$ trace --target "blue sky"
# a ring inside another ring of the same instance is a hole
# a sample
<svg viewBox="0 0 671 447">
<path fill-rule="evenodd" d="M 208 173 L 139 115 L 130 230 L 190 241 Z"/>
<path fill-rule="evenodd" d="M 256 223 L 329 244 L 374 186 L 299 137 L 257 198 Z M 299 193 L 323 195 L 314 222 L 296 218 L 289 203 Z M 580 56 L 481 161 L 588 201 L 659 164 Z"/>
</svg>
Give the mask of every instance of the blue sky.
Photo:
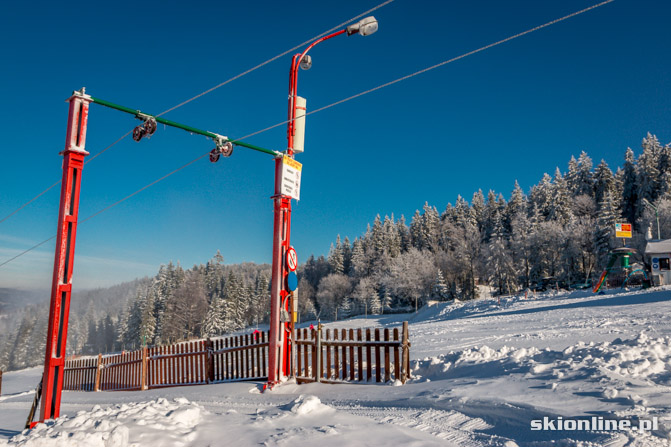
<svg viewBox="0 0 671 447">
<path fill-rule="evenodd" d="M 309 254 L 326 254 L 337 233 L 354 239 L 378 213 L 410 216 L 427 201 L 441 211 L 460 194 L 469 199 L 477 188 L 497 190 L 508 197 L 516 179 L 525 191 L 558 166 L 564 171 L 569 158 L 585 149 L 597 163 L 602 158 L 616 168 L 629 145 L 638 153 L 641 139 L 651 131 L 664 143 L 671 141 L 669 2 L 617 0 L 598 9 L 306 118 L 306 152 L 296 158 L 304 164 L 301 202 L 294 203 L 292 241 L 303 263 Z M 1 218 L 59 179 L 67 116 L 67 96 L 84 85 L 91 95 L 150 113 L 159 113 L 378 4 L 381 0 L 329 1 L 155 2 L 14 2 L 2 9 L 0 29 L 3 65 L 0 75 L 2 149 L 0 209 Z M 74 282 L 80 288 L 104 286 L 156 272 L 159 265 L 172 260 L 187 267 L 207 261 L 219 248 L 228 263 L 271 261 L 273 166 L 272 157 L 238 147 L 232 157 L 212 165 L 206 158 L 79 227 Z M 312 49 L 313 69 L 299 74 L 299 92 L 312 110 L 596 3 L 582 0 L 517 1 L 396 1 L 372 13 L 379 19 L 379 32 L 369 37 L 339 36 Z M 159 125 L 156 135 L 139 143 L 127 138 L 86 166 L 83 173 L 80 220 L 213 148 L 208 139 Z M 285 120 L 290 54 L 244 77 L 170 113 L 165 118 L 237 138 Z M 60 188 L 55 188 L 0 225 L 0 262 L 55 234 Z M 0 269 L 0 287 L 50 288 L 54 242 L 48 243 Z M 131 116 L 94 105 L 90 109 L 87 148 L 94 155 L 138 124 Z M 283 126 L 253 137 L 248 142 L 272 149 L 285 150 L 286 132 Z"/>
</svg>

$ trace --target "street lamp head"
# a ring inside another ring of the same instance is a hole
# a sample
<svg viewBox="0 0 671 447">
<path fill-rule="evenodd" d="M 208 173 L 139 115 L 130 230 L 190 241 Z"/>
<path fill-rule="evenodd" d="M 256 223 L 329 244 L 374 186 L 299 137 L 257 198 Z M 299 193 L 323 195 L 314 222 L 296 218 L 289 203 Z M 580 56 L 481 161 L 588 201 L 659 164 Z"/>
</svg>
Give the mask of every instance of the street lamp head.
<svg viewBox="0 0 671 447">
<path fill-rule="evenodd" d="M 374 33 L 378 30 L 378 22 L 372 15 L 361 20 L 355 24 L 351 25 L 347 27 L 347 36 L 357 33 L 363 36 L 370 35 Z"/>
<path fill-rule="evenodd" d="M 307 55 L 304 55 L 300 62 L 300 68 L 304 70 L 308 70 L 310 69 L 312 65 L 312 61 L 311 56 L 306 54 Z"/>
</svg>

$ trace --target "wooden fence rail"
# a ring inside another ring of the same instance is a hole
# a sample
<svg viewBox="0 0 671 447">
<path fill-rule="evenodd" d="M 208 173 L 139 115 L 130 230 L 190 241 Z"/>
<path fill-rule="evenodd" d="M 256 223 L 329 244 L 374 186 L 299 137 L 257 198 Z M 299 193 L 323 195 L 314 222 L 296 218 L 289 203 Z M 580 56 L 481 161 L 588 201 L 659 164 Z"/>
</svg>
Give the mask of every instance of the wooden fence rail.
<svg viewBox="0 0 671 447">
<path fill-rule="evenodd" d="M 257 331 L 253 334 L 177 343 L 172 345 L 144 348 L 134 351 L 94 357 L 70 357 L 65 362 L 63 390 L 75 391 L 124 391 L 250 380 L 266 380 L 268 376 L 268 333 Z M 296 376 L 299 383 L 318 381 L 328 383 L 357 382 L 386 382 L 392 380 L 399 380 L 404 383 L 409 376 L 409 348 L 407 322 L 405 322 L 399 335 L 399 328 L 379 330 L 363 329 L 336 329 L 316 330 L 300 329 L 296 331 Z"/>
</svg>

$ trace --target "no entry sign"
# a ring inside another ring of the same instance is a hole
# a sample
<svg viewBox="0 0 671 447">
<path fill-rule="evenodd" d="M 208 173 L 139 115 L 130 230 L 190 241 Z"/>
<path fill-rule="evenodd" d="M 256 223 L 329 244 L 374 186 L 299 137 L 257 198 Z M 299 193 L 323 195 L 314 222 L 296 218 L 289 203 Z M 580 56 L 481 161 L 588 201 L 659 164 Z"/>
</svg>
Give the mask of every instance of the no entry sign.
<svg viewBox="0 0 671 447">
<path fill-rule="evenodd" d="M 290 247 L 287 252 L 286 257 L 286 261 L 288 269 L 292 272 L 296 270 L 298 262 L 297 259 L 297 254 L 294 248 Z"/>
</svg>

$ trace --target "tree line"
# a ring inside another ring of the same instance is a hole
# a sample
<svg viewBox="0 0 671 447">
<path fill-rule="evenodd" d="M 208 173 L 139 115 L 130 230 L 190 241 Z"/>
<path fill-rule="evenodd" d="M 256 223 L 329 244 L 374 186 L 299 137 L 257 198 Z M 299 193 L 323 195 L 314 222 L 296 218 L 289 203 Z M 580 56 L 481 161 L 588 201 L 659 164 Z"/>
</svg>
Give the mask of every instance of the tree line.
<svg viewBox="0 0 671 447">
<path fill-rule="evenodd" d="M 564 173 L 557 167 L 553 176 L 547 174 L 526 195 L 516 181 L 508 200 L 501 194 L 490 190 L 486 195 L 480 190 L 474 193 L 470 202 L 460 196 L 440 213 L 427 203 L 415 213 L 408 226 L 404 217 L 378 216 L 363 234 L 351 241 L 338 236 L 327 257 L 310 257 L 303 267 L 299 287 L 301 300 L 309 302 L 321 318 L 337 319 L 366 312 L 377 313 L 394 309 L 412 309 L 430 300 L 477 299 L 480 284 L 490 285 L 499 294 L 514 293 L 550 278 L 565 285 L 589 281 L 598 276 L 606 264 L 609 251 L 622 243 L 615 240 L 615 223 L 623 222 L 633 223 L 634 236 L 630 244 L 642 253 L 655 214 L 645 201 L 658 208 L 662 237 L 671 237 L 671 145 L 662 145 L 654 135 L 648 134 L 642 141 L 642 153 L 636 158 L 631 148 L 626 149 L 623 166 L 613 172 L 603 159 L 596 167 L 586 152 L 571 158 Z"/>
</svg>

